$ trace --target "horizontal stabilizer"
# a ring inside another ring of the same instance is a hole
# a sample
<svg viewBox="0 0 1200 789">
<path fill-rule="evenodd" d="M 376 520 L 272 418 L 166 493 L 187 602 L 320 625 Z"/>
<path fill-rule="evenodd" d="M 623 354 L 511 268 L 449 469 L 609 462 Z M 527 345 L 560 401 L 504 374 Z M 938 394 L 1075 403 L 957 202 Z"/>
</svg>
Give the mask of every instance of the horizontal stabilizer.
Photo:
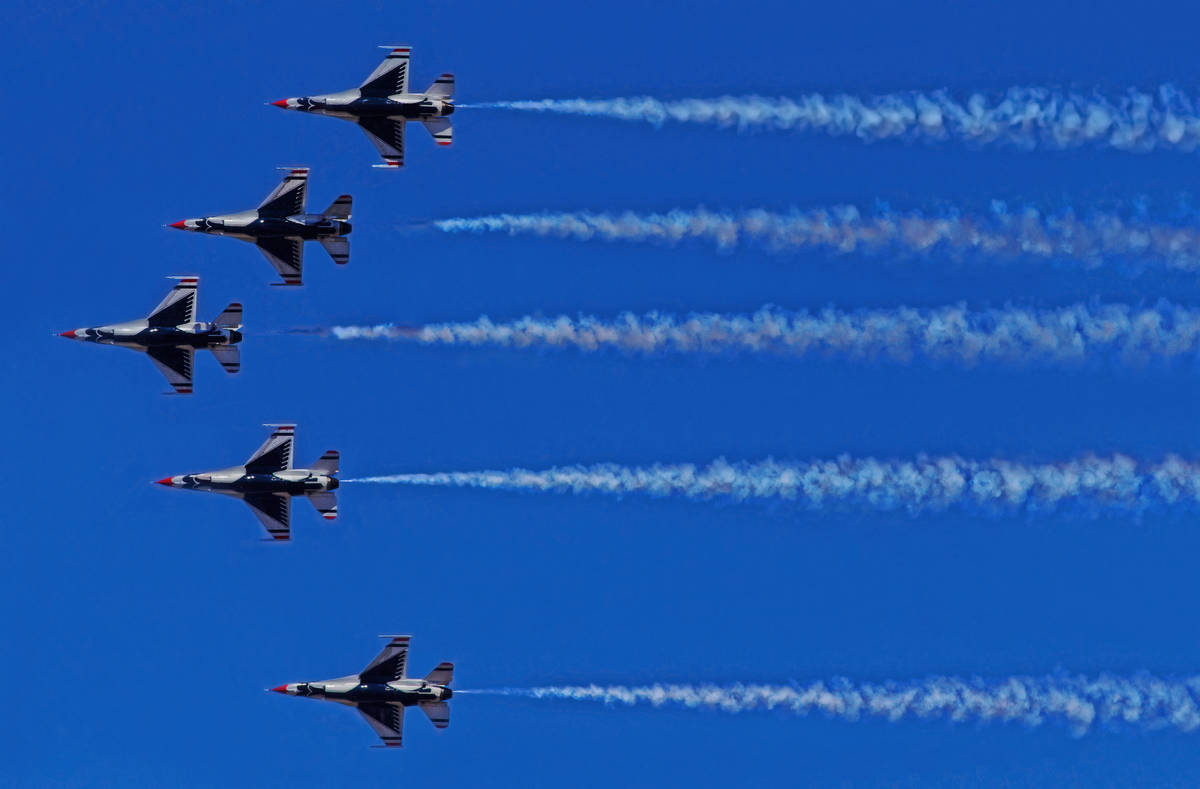
<svg viewBox="0 0 1200 789">
<path fill-rule="evenodd" d="M 325 237 L 319 238 L 319 242 L 328 253 L 335 263 L 341 265 L 348 263 L 350 255 L 349 243 L 347 238 L 343 236 L 338 236 L 334 237 Z"/>
<path fill-rule="evenodd" d="M 320 515 L 327 520 L 335 520 L 337 517 L 337 501 L 336 494 L 332 492 L 322 492 L 316 493 L 308 494 L 308 498 Z"/>
<path fill-rule="evenodd" d="M 455 82 L 454 75 L 449 73 L 442 73 L 426 91 L 427 96 L 434 99 L 448 99 L 452 97 L 455 87 Z"/>
<path fill-rule="evenodd" d="M 439 701 L 440 702 L 423 702 L 419 703 L 420 709 L 425 713 L 436 728 L 441 729 L 447 728 L 450 723 L 450 709 L 447 703 Z"/>
<path fill-rule="evenodd" d="M 317 462 L 311 466 L 312 469 L 330 475 L 336 475 L 339 469 L 340 453 L 336 450 L 329 450 L 322 455 Z"/>
<path fill-rule="evenodd" d="M 433 137 L 436 143 L 441 146 L 448 146 L 452 144 L 453 130 L 450 120 L 446 118 L 439 118 L 429 121 L 424 121 L 423 124 Z"/>
<path fill-rule="evenodd" d="M 239 302 L 231 302 L 222 313 L 217 316 L 213 323 L 216 328 L 225 329 L 238 329 L 242 326 L 243 318 L 243 305 Z"/>
<path fill-rule="evenodd" d="M 347 220 L 351 218 L 352 198 L 350 195 L 341 195 L 333 201 L 333 202 L 322 214 L 326 217 Z"/>
<path fill-rule="evenodd" d="M 240 352 L 240 348 L 236 345 L 214 345 L 209 347 L 216 359 L 228 374 L 237 374 L 240 370 L 241 365 Z"/>
<path fill-rule="evenodd" d="M 454 664 L 450 662 L 442 662 L 425 677 L 426 681 L 432 684 L 441 685 L 447 685 L 451 684 L 453 677 Z"/>
</svg>

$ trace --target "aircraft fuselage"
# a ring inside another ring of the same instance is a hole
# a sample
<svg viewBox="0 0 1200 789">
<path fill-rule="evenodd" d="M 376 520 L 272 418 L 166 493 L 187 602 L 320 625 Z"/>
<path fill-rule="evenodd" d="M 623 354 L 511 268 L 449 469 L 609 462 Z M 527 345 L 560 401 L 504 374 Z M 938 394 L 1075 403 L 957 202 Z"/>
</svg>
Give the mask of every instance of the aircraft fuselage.
<svg viewBox="0 0 1200 789">
<path fill-rule="evenodd" d="M 317 682 L 294 683 L 284 686 L 286 694 L 312 697 L 353 704 L 378 702 L 383 703 L 396 703 L 411 706 L 426 702 L 447 701 L 453 696 L 452 690 L 447 686 L 432 684 L 420 679 L 407 679 L 386 683 L 363 683 L 356 675 Z"/>
<path fill-rule="evenodd" d="M 413 121 L 427 121 L 450 116 L 455 110 L 455 104 L 449 99 L 431 97 L 425 94 L 395 94 L 388 96 L 364 96 L 356 89 L 339 93 L 307 97 L 290 98 L 275 103 L 284 108 L 354 120 L 361 118 L 378 117 L 402 118 Z"/>
<path fill-rule="evenodd" d="M 226 215 L 220 215 L 184 220 L 171 226 L 191 231 L 231 236 L 248 240 L 275 237 L 287 237 L 309 240 L 348 235 L 353 228 L 349 221 L 317 214 L 301 214 L 285 217 L 261 217 L 256 210 Z"/>
<path fill-rule="evenodd" d="M 211 324 L 202 322 L 172 327 L 149 326 L 147 321 L 143 320 L 107 326 L 77 329 L 71 332 L 64 332 L 63 336 L 95 343 L 132 347 L 136 349 L 165 346 L 202 348 L 238 344 L 242 339 L 242 333 L 234 329 L 218 328 Z"/>
<path fill-rule="evenodd" d="M 175 488 L 237 494 L 268 493 L 283 493 L 293 496 L 332 491 L 339 487 L 339 482 L 335 477 L 317 470 L 305 469 L 289 469 L 272 473 L 247 473 L 244 467 L 175 476 L 161 482 Z"/>
</svg>

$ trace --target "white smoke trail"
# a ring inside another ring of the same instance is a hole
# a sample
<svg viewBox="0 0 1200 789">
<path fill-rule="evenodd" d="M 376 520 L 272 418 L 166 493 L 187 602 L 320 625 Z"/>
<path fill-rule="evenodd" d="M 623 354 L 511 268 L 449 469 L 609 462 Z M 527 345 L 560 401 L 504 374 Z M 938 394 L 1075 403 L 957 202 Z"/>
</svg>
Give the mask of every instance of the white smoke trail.
<svg viewBox="0 0 1200 789">
<path fill-rule="evenodd" d="M 471 106 L 609 118 L 646 122 L 658 127 L 668 122 L 691 123 L 741 130 L 817 132 L 835 136 L 853 136 L 865 141 L 888 140 L 937 141 L 956 140 L 976 145 L 1001 144 L 1029 150 L 1036 148 L 1064 149 L 1088 145 L 1142 153 L 1158 149 L 1192 151 L 1200 140 L 1200 122 L 1192 98 L 1168 84 L 1153 92 L 1129 91 L 1117 97 L 1044 88 L 1012 88 L 997 97 L 975 92 L 960 100 L 945 91 L 900 93 L 872 96 L 810 94 L 794 98 L 774 98 L 754 95 L 665 101 L 649 97 L 604 99 L 554 99 L 496 102 Z"/>
<path fill-rule="evenodd" d="M 1141 464 L 1125 455 L 1089 456 L 1063 462 L 1035 464 L 1004 460 L 969 460 L 954 456 L 893 460 L 843 457 L 805 462 L 766 461 L 734 464 L 722 459 L 702 468 L 690 464 L 631 467 L 609 464 L 552 468 L 544 471 L 524 470 L 415 473 L 344 480 L 354 482 L 585 494 L 674 496 L 703 501 L 716 499 L 790 502 L 811 510 L 828 507 L 910 512 L 939 511 L 953 507 L 1005 511 L 1048 512 L 1064 508 L 1088 509 L 1111 508 L 1141 512 L 1153 507 L 1176 506 L 1193 507 L 1200 502 L 1200 464 L 1173 455 L 1156 464 Z"/>
<path fill-rule="evenodd" d="M 1162 303 L 1149 309 L 1124 305 L 1074 306 L 1050 310 L 1010 307 L 972 312 L 962 305 L 925 310 L 904 308 L 872 311 L 841 312 L 830 309 L 815 313 L 793 312 L 766 306 L 752 315 L 694 314 L 683 317 L 654 313 L 641 316 L 626 313 L 608 321 L 590 317 L 527 318 L 499 324 L 484 317 L 470 323 L 449 323 L 410 327 L 383 324 L 374 326 L 336 326 L 315 331 L 343 340 L 360 339 L 406 340 L 428 345 L 493 346 L 509 348 L 572 348 L 587 352 L 610 349 L 633 353 L 763 353 L 792 356 L 814 355 L 907 361 L 917 358 L 970 365 L 981 361 L 1028 362 L 1076 362 L 1096 358 L 1113 358 L 1131 364 L 1155 358 L 1191 358 L 1200 353 L 1200 311 Z"/>
<path fill-rule="evenodd" d="M 580 240 L 643 242 L 667 246 L 688 242 L 711 243 L 724 252 L 748 244 L 773 252 L 812 249 L 841 254 L 945 255 L 955 259 L 1075 261 L 1091 268 L 1108 260 L 1161 265 L 1185 271 L 1200 271 L 1200 224 L 1176 225 L 1150 222 L 1112 212 L 1081 217 L 1073 213 L 1045 214 L 1031 208 L 1013 211 L 997 201 L 989 215 L 970 216 L 952 212 L 929 215 L 918 211 L 865 214 L 853 206 L 772 212 L 764 210 L 724 212 L 701 209 L 648 214 L 588 212 L 508 214 L 438 220 L 431 225 L 444 233 L 501 233 Z"/>
<path fill-rule="evenodd" d="M 816 713 L 847 721 L 875 718 L 889 720 L 945 720 L 957 723 L 1019 723 L 1033 727 L 1049 723 L 1063 723 L 1079 736 L 1095 726 L 1134 727 L 1145 730 L 1172 729 L 1188 733 L 1200 728 L 1200 677 L 1164 679 L 1144 674 L 1129 676 L 1100 675 L 1092 678 L 1080 676 L 1013 677 L 990 681 L 949 677 L 932 677 L 919 681 L 868 683 L 844 679 L 787 685 L 742 684 L 722 685 L 659 684 L 637 687 L 599 685 L 502 689 L 476 692 L 513 696 L 599 702 L 611 705 L 677 706 L 691 709 L 708 708 L 730 713 L 781 710 L 800 715 Z"/>
</svg>

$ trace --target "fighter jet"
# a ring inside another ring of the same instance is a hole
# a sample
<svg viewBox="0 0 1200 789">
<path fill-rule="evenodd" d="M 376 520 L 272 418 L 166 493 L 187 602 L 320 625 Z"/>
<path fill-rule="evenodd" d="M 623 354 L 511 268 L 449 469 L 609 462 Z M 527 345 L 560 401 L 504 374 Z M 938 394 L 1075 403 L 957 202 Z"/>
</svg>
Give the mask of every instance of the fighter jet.
<svg viewBox="0 0 1200 789">
<path fill-rule="evenodd" d="M 337 478 L 340 454 L 333 450 L 325 452 L 310 469 L 294 469 L 292 465 L 295 424 L 266 425 L 275 429 L 267 440 L 243 465 L 214 471 L 168 477 L 157 480 L 158 484 L 176 488 L 214 492 L 241 498 L 246 502 L 267 531 L 272 541 L 286 541 L 290 539 L 290 505 L 292 496 L 305 495 L 325 520 L 337 518 L 337 503 L 335 491 L 339 486 Z"/>
<path fill-rule="evenodd" d="M 346 236 L 353 229 L 350 223 L 352 200 L 350 195 L 340 195 L 322 214 L 305 213 L 308 168 L 278 168 L 289 171 L 283 181 L 256 209 L 229 214 L 182 220 L 167 226 L 178 229 L 227 236 L 254 243 L 284 281 L 274 285 L 297 286 L 302 285 L 302 264 L 304 241 L 317 240 L 338 265 L 349 261 L 349 245 Z"/>
<path fill-rule="evenodd" d="M 438 77 L 424 93 L 409 93 L 409 63 L 411 48 L 407 46 L 384 46 L 391 51 L 384 60 L 358 88 L 329 94 L 283 99 L 272 102 L 274 106 L 330 116 L 352 121 L 360 125 L 385 161 L 375 167 L 398 168 L 404 165 L 404 138 L 406 122 L 413 121 L 421 122 L 440 146 L 449 146 L 452 141 L 452 128 L 449 117 L 453 112 L 454 75 L 445 73 Z"/>
<path fill-rule="evenodd" d="M 425 713 L 436 728 L 443 729 L 449 726 L 449 707 L 447 702 L 453 694 L 450 688 L 454 666 L 449 662 L 442 662 L 423 679 L 406 679 L 406 666 L 410 635 L 382 636 L 391 640 L 379 655 L 359 674 L 316 682 L 306 682 L 281 685 L 270 690 L 291 695 L 319 698 L 355 707 L 382 740 L 385 747 L 401 747 L 405 708 L 416 705 Z"/>
<path fill-rule="evenodd" d="M 195 349 L 208 349 L 229 374 L 234 374 L 240 371 L 240 351 L 236 344 L 242 341 L 241 331 L 243 310 L 242 303 L 233 302 L 209 324 L 195 320 L 199 278 L 195 276 L 175 276 L 178 282 L 147 318 L 110 325 L 62 332 L 60 336 L 90 342 L 127 348 L 146 353 L 164 375 L 176 394 L 189 395 L 193 393 L 193 363 Z"/>
</svg>

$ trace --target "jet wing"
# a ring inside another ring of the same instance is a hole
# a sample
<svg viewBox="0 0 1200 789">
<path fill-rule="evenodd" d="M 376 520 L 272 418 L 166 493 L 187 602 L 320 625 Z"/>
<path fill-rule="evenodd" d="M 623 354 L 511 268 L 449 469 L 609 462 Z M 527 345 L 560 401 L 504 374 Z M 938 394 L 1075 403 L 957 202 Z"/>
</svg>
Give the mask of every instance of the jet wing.
<svg viewBox="0 0 1200 789">
<path fill-rule="evenodd" d="M 307 168 L 297 168 L 291 170 L 281 183 L 271 192 L 257 208 L 259 215 L 263 217 L 286 217 L 304 213 L 304 209 L 306 202 L 306 188 L 309 171 Z"/>
<path fill-rule="evenodd" d="M 411 48 L 406 47 L 394 47 L 380 64 L 359 87 L 362 96 L 385 97 L 390 95 L 407 93 L 409 84 L 409 63 Z"/>
<path fill-rule="evenodd" d="M 398 703 L 369 702 L 357 705 L 357 709 L 366 721 L 383 741 L 384 745 L 388 747 L 400 747 L 402 743 L 402 733 L 405 707 Z"/>
<path fill-rule="evenodd" d="M 194 350 L 188 346 L 160 346 L 148 348 L 146 352 L 149 357 L 164 375 L 176 394 L 189 395 L 193 393 L 193 372 Z"/>
<path fill-rule="evenodd" d="M 147 320 L 150 327 L 172 327 L 194 323 L 196 312 L 196 296 L 198 285 L 198 277 L 180 277 L 178 283 L 148 316 Z"/>
<path fill-rule="evenodd" d="M 256 243 L 262 254 L 281 276 L 284 282 L 273 284 L 289 286 L 302 286 L 302 274 L 303 240 L 293 237 L 274 237 L 259 239 Z"/>
<path fill-rule="evenodd" d="M 393 636 L 388 644 L 381 652 L 359 675 L 360 681 L 366 683 L 387 683 L 403 679 L 406 675 L 407 654 L 411 637 L 406 635 Z"/>
<path fill-rule="evenodd" d="M 244 495 L 244 499 L 272 538 L 277 541 L 286 541 L 290 539 L 290 497 L 283 493 L 254 493 Z"/>
<path fill-rule="evenodd" d="M 405 122 L 402 118 L 384 117 L 367 117 L 360 120 L 359 124 L 379 152 L 387 166 L 400 167 L 404 165 L 404 146 Z"/>
<path fill-rule="evenodd" d="M 291 424 L 273 426 L 274 430 L 268 438 L 252 455 L 245 463 L 246 473 L 251 474 L 268 474 L 292 468 L 293 448 L 295 425 Z"/>
</svg>

